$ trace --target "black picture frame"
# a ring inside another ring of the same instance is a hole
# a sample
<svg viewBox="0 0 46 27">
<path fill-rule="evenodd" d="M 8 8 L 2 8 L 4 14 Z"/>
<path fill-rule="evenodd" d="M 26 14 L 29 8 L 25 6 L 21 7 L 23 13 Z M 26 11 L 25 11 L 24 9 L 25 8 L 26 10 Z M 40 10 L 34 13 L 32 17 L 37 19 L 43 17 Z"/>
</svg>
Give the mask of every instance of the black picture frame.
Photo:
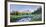
<svg viewBox="0 0 46 27">
<path fill-rule="evenodd" d="M 5 27 L 10 26 L 22 26 L 33 25 L 40 25 L 45 24 L 45 3 L 43 2 L 34 2 L 30 1 L 32 2 L 26 1 L 11 1 L 5 0 Z M 17 25 L 7 25 L 7 2 L 17 2 L 28 3 L 32 3 L 43 4 L 44 6 L 44 23 L 33 24 L 29 24 Z"/>
</svg>

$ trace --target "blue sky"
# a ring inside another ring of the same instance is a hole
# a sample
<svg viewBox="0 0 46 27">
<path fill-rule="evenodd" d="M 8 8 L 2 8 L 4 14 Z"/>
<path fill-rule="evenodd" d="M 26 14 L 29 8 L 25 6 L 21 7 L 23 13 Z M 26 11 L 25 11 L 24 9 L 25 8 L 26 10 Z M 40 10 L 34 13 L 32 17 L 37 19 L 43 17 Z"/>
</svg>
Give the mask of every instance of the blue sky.
<svg viewBox="0 0 46 27">
<path fill-rule="evenodd" d="M 13 11 L 18 11 L 29 10 L 33 12 L 33 11 L 38 10 L 36 9 L 40 6 L 34 5 L 20 5 L 14 4 L 10 4 L 10 9 L 11 13 Z"/>
</svg>

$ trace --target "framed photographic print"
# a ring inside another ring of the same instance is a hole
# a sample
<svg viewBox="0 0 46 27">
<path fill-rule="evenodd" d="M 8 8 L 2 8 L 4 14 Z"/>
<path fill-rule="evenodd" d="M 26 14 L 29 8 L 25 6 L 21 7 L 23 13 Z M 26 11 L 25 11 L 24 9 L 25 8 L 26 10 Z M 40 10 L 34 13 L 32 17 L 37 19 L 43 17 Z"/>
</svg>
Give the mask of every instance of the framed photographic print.
<svg viewBox="0 0 46 27">
<path fill-rule="evenodd" d="M 6 1 L 8 2 L 4 2 L 6 3 L 5 8 L 5 21 L 7 24 L 8 25 L 21 25 L 19 26 L 24 25 L 34 25 L 45 24 L 45 3 L 43 2 L 34 2 L 22 1 Z"/>
</svg>

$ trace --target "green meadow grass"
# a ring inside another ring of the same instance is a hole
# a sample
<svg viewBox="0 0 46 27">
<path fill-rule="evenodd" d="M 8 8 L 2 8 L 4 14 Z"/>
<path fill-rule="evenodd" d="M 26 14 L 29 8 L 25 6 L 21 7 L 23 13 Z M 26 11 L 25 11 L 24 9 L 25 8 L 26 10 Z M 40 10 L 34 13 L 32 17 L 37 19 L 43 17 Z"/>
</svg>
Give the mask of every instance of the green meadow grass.
<svg viewBox="0 0 46 27">
<path fill-rule="evenodd" d="M 15 21 L 16 20 L 26 16 L 32 16 L 32 21 L 41 21 L 42 19 L 41 14 L 31 14 L 29 15 L 13 15 L 9 16 L 11 17 L 11 20 Z"/>
</svg>

